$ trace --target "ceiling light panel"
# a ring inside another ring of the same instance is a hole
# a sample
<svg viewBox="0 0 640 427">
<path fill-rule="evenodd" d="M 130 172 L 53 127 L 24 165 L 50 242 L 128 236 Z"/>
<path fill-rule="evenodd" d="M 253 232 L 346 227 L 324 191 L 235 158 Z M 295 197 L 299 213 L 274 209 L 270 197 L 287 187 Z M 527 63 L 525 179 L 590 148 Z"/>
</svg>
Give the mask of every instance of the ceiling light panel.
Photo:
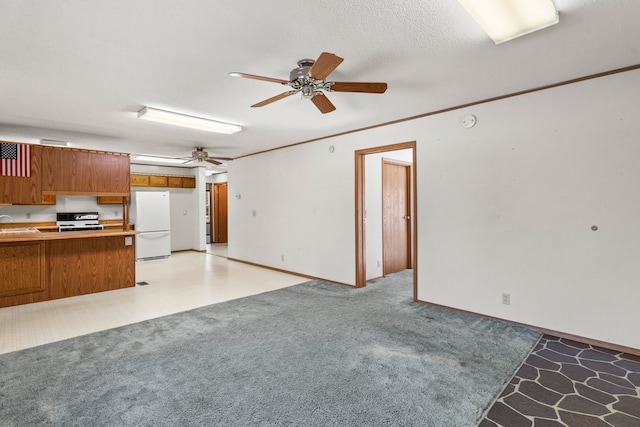
<svg viewBox="0 0 640 427">
<path fill-rule="evenodd" d="M 212 120 L 163 110 L 156 109 L 148 107 L 144 107 L 138 114 L 138 118 L 177 126 L 206 131 L 224 134 L 233 134 L 242 130 L 242 126 Z"/>
<path fill-rule="evenodd" d="M 144 155 L 134 155 L 131 161 L 138 161 L 149 162 L 160 163 L 179 164 L 183 164 L 187 162 L 187 160 L 181 159 L 161 157 Z"/>
<path fill-rule="evenodd" d="M 499 44 L 507 41 L 553 25 L 559 22 L 559 16 L 551 0 L 458 0 L 495 43 Z"/>
</svg>

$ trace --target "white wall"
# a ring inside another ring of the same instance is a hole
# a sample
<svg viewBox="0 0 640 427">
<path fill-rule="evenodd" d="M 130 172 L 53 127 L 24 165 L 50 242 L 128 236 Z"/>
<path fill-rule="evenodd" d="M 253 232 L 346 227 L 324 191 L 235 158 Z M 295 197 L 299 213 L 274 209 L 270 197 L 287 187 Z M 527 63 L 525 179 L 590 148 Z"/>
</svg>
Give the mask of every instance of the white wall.
<svg viewBox="0 0 640 427">
<path fill-rule="evenodd" d="M 196 250 L 205 251 L 206 245 L 205 191 L 204 167 L 184 168 L 153 166 L 131 164 L 131 172 L 176 175 L 187 175 L 196 177 L 196 188 L 165 188 L 131 187 L 131 192 L 140 191 L 169 191 L 171 207 L 171 251 L 188 250 Z"/>
<path fill-rule="evenodd" d="M 98 212 L 100 220 L 107 219 L 113 219 L 122 220 L 122 205 L 98 205 L 96 196 L 56 196 L 56 205 L 20 205 L 5 206 L 0 209 L 0 214 L 5 214 L 11 216 L 10 222 L 43 222 L 56 221 L 56 212 Z M 4 218 L 5 223 L 10 221 Z"/>
<path fill-rule="evenodd" d="M 225 173 L 219 173 L 212 175 L 206 177 L 206 182 L 211 184 L 211 190 L 213 193 L 213 188 L 214 184 L 223 183 L 228 182 L 228 173 L 224 172 Z M 215 204 L 213 199 L 213 195 L 212 193 L 211 202 L 211 216 L 210 220 L 214 223 L 215 213 Z M 215 229 L 215 223 L 212 232 L 211 240 L 213 241 L 215 236 L 217 232 Z"/>
<path fill-rule="evenodd" d="M 366 280 L 381 277 L 383 274 L 383 248 L 382 183 L 382 163 L 383 159 L 392 159 L 412 163 L 413 159 L 413 154 L 411 149 L 405 149 L 381 153 L 369 154 L 365 156 L 365 207 L 366 215 L 365 228 Z"/>
<path fill-rule="evenodd" d="M 225 171 L 225 173 L 218 173 L 210 176 L 206 176 L 206 182 L 209 183 L 220 183 L 227 182 L 228 180 L 228 175 Z"/>
<path fill-rule="evenodd" d="M 640 239 L 639 161 L 640 74 L 637 70 L 410 121 L 235 160 L 229 164 L 230 257 L 350 284 L 355 283 L 354 150 L 413 140 L 417 141 L 418 243 L 418 298 L 431 302 L 640 349 L 639 315 Z M 461 127 L 461 119 L 467 114 L 476 114 L 479 123 L 472 130 Z M 511 294 L 511 305 L 501 305 L 501 293 Z M 327 149 L 331 144 L 337 148 L 331 155 Z"/>
</svg>

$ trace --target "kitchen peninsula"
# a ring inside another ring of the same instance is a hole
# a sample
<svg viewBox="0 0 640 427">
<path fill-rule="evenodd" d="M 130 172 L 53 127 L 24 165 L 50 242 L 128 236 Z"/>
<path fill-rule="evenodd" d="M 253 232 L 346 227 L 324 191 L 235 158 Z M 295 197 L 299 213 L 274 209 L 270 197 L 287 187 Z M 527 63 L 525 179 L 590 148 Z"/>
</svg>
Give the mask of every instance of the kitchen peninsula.
<svg viewBox="0 0 640 427">
<path fill-rule="evenodd" d="M 86 294 L 135 286 L 135 268 L 134 231 L 114 230 L 64 232 L 12 231 L 4 228 L 0 235 L 0 307 L 4 307 Z"/>
<path fill-rule="evenodd" d="M 30 145 L 26 151 L 29 166 L 24 173 L 12 176 L 0 175 L 0 204 L 12 205 L 42 204 L 46 196 L 64 195 L 121 196 L 123 200 L 123 217 L 121 229 L 112 229 L 63 232 L 51 231 L 51 227 L 31 226 L 27 223 L 21 223 L 19 227 L 0 222 L 0 308 L 135 286 L 135 232 L 129 229 L 128 202 L 130 189 L 129 154 L 65 148 Z M 27 145 L 1 141 L 4 144 Z"/>
</svg>

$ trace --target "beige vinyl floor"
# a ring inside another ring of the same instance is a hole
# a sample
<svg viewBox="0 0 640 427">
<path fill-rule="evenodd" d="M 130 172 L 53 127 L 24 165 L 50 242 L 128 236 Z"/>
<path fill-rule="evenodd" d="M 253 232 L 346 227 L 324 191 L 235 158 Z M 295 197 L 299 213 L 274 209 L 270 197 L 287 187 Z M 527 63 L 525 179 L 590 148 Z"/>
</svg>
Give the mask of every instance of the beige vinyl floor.
<svg viewBox="0 0 640 427">
<path fill-rule="evenodd" d="M 308 279 L 237 262 L 226 260 L 227 244 L 207 244 L 207 253 L 200 253 L 191 251 L 174 253 L 167 259 L 136 262 L 136 282 L 147 282 L 147 285 L 56 300 L 4 308 L 0 308 L 0 354 L 61 340 L 192 309 L 203 306 L 278 289 L 307 281 Z"/>
</svg>

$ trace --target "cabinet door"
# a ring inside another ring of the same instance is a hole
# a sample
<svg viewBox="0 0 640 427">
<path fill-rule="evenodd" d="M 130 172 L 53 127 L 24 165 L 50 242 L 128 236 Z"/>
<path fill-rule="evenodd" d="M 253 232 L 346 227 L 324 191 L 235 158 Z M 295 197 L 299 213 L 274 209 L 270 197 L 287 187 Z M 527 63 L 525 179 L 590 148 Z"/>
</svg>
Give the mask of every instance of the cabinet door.
<svg viewBox="0 0 640 427">
<path fill-rule="evenodd" d="M 183 179 L 182 184 L 183 188 L 195 188 L 196 186 L 196 182 L 195 177 L 183 177 Z"/>
<path fill-rule="evenodd" d="M 78 195 L 93 195 L 109 193 L 129 194 L 129 175 L 130 163 L 129 156 L 123 154 L 54 147 L 42 147 L 43 168 L 42 179 L 42 192 L 51 193 Z"/>
<path fill-rule="evenodd" d="M 152 175 L 150 176 L 149 177 L 149 185 L 153 187 L 167 187 L 167 176 L 157 175 Z"/>
<path fill-rule="evenodd" d="M 100 205 L 114 205 L 112 204 L 122 205 L 123 201 L 123 197 L 121 196 L 101 196 L 97 197 L 97 204 Z"/>
<path fill-rule="evenodd" d="M 39 204 L 42 200 L 41 174 L 42 156 L 42 146 L 38 145 L 30 145 L 30 170 L 27 176 L 0 176 L 0 205 L 7 204 Z M 18 144 L 0 141 L 3 144 L 11 144 L 16 145 Z"/>
<path fill-rule="evenodd" d="M 54 195 L 43 195 L 42 198 L 42 205 L 56 205 L 57 201 L 56 196 Z"/>
<path fill-rule="evenodd" d="M 33 202 L 25 203 L 27 202 L 19 203 L 13 203 L 16 205 L 56 205 L 57 200 L 55 195 L 42 195 L 41 199 L 37 202 Z"/>
<path fill-rule="evenodd" d="M 149 185 L 149 175 L 134 174 L 130 174 L 130 185 L 133 186 L 144 187 L 148 187 Z"/>
<path fill-rule="evenodd" d="M 182 188 L 183 186 L 183 177 L 175 176 L 169 176 L 168 179 L 168 186 L 172 188 Z"/>
</svg>

